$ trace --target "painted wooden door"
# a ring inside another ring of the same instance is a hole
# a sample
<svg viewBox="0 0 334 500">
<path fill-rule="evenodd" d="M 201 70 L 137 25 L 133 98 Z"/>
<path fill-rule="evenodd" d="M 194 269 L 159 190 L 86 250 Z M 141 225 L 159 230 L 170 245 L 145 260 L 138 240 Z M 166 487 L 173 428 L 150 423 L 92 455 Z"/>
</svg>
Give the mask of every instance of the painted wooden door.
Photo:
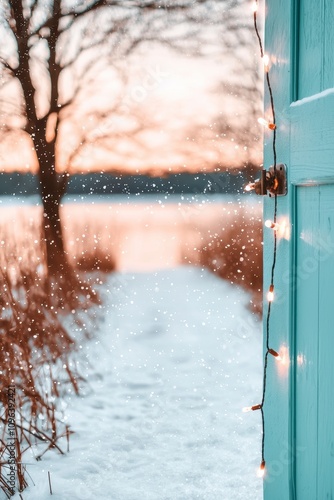
<svg viewBox="0 0 334 500">
<path fill-rule="evenodd" d="M 266 50 L 272 61 L 270 72 L 275 102 L 277 125 L 277 162 L 287 164 L 288 176 L 288 196 L 278 199 L 278 220 L 286 229 L 279 238 L 275 279 L 276 300 L 273 304 L 272 313 L 271 347 L 285 353 L 285 364 L 271 362 L 265 411 L 266 421 L 266 439 L 265 443 L 267 474 L 264 480 L 265 500 L 319 500 L 334 499 L 334 0 L 266 0 Z M 273 237 L 269 229 L 265 237 L 265 291 L 268 287 L 273 251 Z M 266 167 L 273 163 L 270 133 L 266 137 L 265 158 Z M 274 199 L 265 199 L 265 218 L 272 218 Z"/>
</svg>

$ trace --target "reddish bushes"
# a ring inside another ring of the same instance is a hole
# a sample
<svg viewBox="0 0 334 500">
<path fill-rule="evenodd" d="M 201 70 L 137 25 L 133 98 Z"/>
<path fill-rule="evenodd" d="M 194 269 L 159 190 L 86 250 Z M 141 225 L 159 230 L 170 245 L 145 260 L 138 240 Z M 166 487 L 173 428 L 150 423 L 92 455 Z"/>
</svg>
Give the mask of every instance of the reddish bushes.
<svg viewBox="0 0 334 500">
<path fill-rule="evenodd" d="M 59 404 L 64 388 L 78 393 L 81 377 L 71 360 L 76 344 L 64 324 L 63 318 L 71 311 L 76 311 L 74 317 L 80 323 L 80 313 L 99 301 L 91 288 L 73 271 L 71 275 L 58 280 L 50 280 L 47 275 L 43 255 L 43 248 L 38 237 L 37 227 L 30 227 L 22 244 L 18 245 L 14 238 L 4 234 L 0 257 L 0 285 L 2 292 L 0 298 L 0 360 L 1 372 L 0 395 L 1 420 L 0 449 L 0 487 L 8 498 L 14 493 L 16 486 L 21 492 L 27 485 L 21 458 L 26 449 L 37 443 L 41 444 L 38 459 L 49 449 L 56 449 L 60 454 L 64 452 L 59 444 L 60 438 L 71 433 L 59 415 Z M 9 480 L 10 467 L 14 458 L 15 484 Z M 15 394 L 14 400 L 9 401 L 9 394 L 12 390 Z M 11 443 L 13 443 L 13 450 L 11 455 Z"/>
<path fill-rule="evenodd" d="M 239 207 L 235 205 L 222 209 L 221 226 L 207 232 L 198 248 L 190 250 L 189 247 L 184 253 L 184 258 L 186 262 L 202 265 L 233 284 L 239 285 L 251 292 L 250 307 L 258 313 L 262 312 L 262 281 L 263 277 L 262 262 L 262 220 L 259 206 L 249 206 Z"/>
</svg>

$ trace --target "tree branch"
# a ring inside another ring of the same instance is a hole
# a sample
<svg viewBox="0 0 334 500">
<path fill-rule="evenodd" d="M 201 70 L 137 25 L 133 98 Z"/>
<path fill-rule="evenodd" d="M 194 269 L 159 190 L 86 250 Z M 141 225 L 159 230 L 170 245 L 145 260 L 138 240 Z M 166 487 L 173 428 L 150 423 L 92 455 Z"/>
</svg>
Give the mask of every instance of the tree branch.
<svg viewBox="0 0 334 500">
<path fill-rule="evenodd" d="M 50 92 L 50 113 L 56 112 L 58 115 L 59 85 L 59 77 L 62 69 L 59 64 L 57 60 L 56 47 L 59 36 L 59 22 L 61 15 L 61 0 L 53 0 L 53 5 L 52 20 L 50 28 L 50 35 L 47 40 L 49 49 L 49 59 L 48 66 L 49 70 L 51 91 Z"/>
<path fill-rule="evenodd" d="M 12 67 L 4 58 L 0 56 L 0 64 L 1 64 L 8 70 L 15 75 L 15 68 Z"/>
<path fill-rule="evenodd" d="M 18 57 L 19 63 L 15 71 L 15 75 L 18 79 L 20 81 L 26 105 L 26 114 L 28 122 L 28 127 L 32 133 L 35 129 L 37 118 L 34 98 L 35 92 L 35 88 L 33 84 L 30 71 L 29 60 L 30 56 L 28 43 L 29 39 L 28 28 L 28 24 L 23 15 L 23 6 L 21 2 L 16 1 L 11 3 L 12 7 L 12 21 L 9 25 L 13 25 L 12 32 L 13 32 L 17 42 Z"/>
<path fill-rule="evenodd" d="M 109 2 L 107 5 L 105 1 L 106 0 L 97 0 L 80 10 L 76 11 L 70 11 L 63 13 L 62 17 L 70 19 L 69 22 L 64 30 L 64 31 L 70 28 L 75 20 L 83 16 L 88 13 L 92 12 L 98 9 L 99 8 L 109 6 Z"/>
</svg>

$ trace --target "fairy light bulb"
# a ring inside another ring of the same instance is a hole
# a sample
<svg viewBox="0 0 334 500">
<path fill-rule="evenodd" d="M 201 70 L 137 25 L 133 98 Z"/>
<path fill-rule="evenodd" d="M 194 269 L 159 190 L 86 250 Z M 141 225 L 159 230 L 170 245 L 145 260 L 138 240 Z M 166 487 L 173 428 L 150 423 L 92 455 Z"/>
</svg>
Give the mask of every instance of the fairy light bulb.
<svg viewBox="0 0 334 500">
<path fill-rule="evenodd" d="M 245 191 L 249 192 L 255 189 L 255 183 L 250 183 L 246 185 L 244 189 Z"/>
<path fill-rule="evenodd" d="M 270 220 L 266 220 L 265 222 L 265 226 L 268 228 L 273 229 L 275 231 L 277 231 L 279 228 L 279 224 L 276 223 Z"/>
<path fill-rule="evenodd" d="M 262 407 L 262 405 L 260 404 L 257 405 L 246 407 L 245 406 L 242 410 L 242 412 L 246 413 L 252 411 L 260 410 Z"/>
<path fill-rule="evenodd" d="M 274 123 L 270 122 L 267 120 L 261 117 L 259 118 L 258 119 L 258 123 L 271 130 L 275 130 L 276 129 L 276 125 Z"/>
<path fill-rule="evenodd" d="M 265 460 L 262 460 L 261 464 L 258 470 L 258 477 L 263 478 L 265 474 L 266 469 L 265 464 Z"/>
<path fill-rule="evenodd" d="M 257 1 L 253 1 L 252 5 L 252 9 L 253 13 L 256 13 L 258 10 L 258 3 Z"/>
<path fill-rule="evenodd" d="M 271 284 L 269 288 L 269 290 L 267 294 L 267 298 L 268 302 L 272 302 L 274 299 L 274 285 Z"/>
<path fill-rule="evenodd" d="M 264 70 L 268 73 L 269 71 L 269 64 L 270 60 L 268 55 L 266 54 L 264 54 L 263 57 Z"/>
<path fill-rule="evenodd" d="M 282 359 L 279 353 L 273 349 L 269 348 L 271 349 L 268 349 L 268 351 L 277 361 L 281 361 Z"/>
</svg>

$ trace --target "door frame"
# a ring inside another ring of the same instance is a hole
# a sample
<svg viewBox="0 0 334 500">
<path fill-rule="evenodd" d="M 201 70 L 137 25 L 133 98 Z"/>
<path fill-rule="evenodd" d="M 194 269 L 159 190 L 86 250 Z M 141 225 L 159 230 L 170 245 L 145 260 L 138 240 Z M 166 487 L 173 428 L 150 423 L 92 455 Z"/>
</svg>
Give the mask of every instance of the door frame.
<svg viewBox="0 0 334 500">
<path fill-rule="evenodd" d="M 275 287 L 277 300 L 273 304 L 271 315 L 271 323 L 270 344 L 273 349 L 285 348 L 288 361 L 282 376 L 275 363 L 271 362 L 268 371 L 268 392 L 266 398 L 268 403 L 265 407 L 265 428 L 266 432 L 265 449 L 267 469 L 268 472 L 264 479 L 264 500 L 293 500 L 295 496 L 294 472 L 295 468 L 294 454 L 295 444 L 295 415 L 292 411 L 295 391 L 294 366 L 294 340 L 293 336 L 295 320 L 294 308 L 295 296 L 293 288 L 290 284 L 295 268 L 295 246 L 293 230 L 294 224 L 296 186 L 290 182 L 290 129 L 290 106 L 296 100 L 298 87 L 298 73 L 297 69 L 298 45 L 299 0 L 265 0 L 265 52 L 275 57 L 275 62 L 270 69 L 270 76 L 274 99 L 277 122 L 277 162 L 287 164 L 287 175 L 288 195 L 277 199 L 277 214 L 279 223 L 281 217 L 286 219 L 291 228 L 291 239 L 278 241 L 277 261 L 275 275 Z M 270 276 L 273 254 L 273 233 L 264 227 L 264 302 L 266 306 L 266 295 L 270 282 Z M 264 163 L 266 169 L 273 164 L 272 139 L 270 132 L 265 132 Z M 264 202 L 264 219 L 272 219 L 273 215 L 274 199 L 265 197 Z M 269 110 L 270 98 L 265 88 L 264 110 Z M 263 327 L 266 328 L 267 314 L 266 307 L 264 307 Z M 288 280 L 284 278 L 288 266 Z"/>
</svg>

